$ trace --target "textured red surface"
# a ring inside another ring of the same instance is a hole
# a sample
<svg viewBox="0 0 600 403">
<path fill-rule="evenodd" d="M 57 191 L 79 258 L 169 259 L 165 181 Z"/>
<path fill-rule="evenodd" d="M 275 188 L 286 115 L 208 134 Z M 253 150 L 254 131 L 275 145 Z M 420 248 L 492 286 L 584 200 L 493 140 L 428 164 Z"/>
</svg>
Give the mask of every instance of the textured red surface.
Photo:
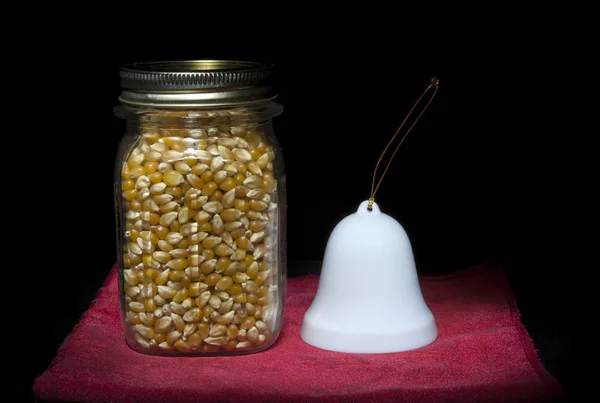
<svg viewBox="0 0 600 403">
<path fill-rule="evenodd" d="M 182 358 L 156 357 L 136 353 L 125 344 L 118 310 L 116 270 L 114 266 L 90 308 L 62 345 L 50 366 L 34 383 L 34 393 L 39 400 L 102 402 L 242 402 L 259 401 L 282 402 L 322 401 L 327 402 L 550 402 L 560 396 L 560 385 L 541 365 L 530 338 L 520 322 L 514 298 L 502 269 L 485 263 L 447 276 L 421 277 L 421 287 L 427 303 L 435 316 L 439 332 L 438 340 L 428 346 L 404 353 L 369 355 L 337 353 L 320 350 L 304 343 L 299 336 L 303 315 L 312 301 L 318 282 L 318 276 L 289 279 L 283 330 L 276 344 L 266 351 L 246 356 Z M 369 318 L 357 318 L 357 326 L 369 325 Z"/>
</svg>

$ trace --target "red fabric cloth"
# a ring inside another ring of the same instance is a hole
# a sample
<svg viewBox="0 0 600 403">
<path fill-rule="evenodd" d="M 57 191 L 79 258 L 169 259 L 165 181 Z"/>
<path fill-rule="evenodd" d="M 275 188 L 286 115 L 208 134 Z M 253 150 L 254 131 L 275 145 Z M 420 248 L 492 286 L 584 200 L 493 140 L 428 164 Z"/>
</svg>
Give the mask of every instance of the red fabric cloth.
<svg viewBox="0 0 600 403">
<path fill-rule="evenodd" d="M 520 322 L 515 300 L 502 269 L 486 263 L 446 276 L 421 277 L 422 292 L 436 319 L 439 338 L 428 346 L 408 352 L 378 355 L 364 355 L 328 352 L 305 344 L 299 336 L 303 316 L 314 296 L 318 282 L 317 275 L 289 279 L 283 329 L 276 344 L 266 351 L 244 356 L 175 358 L 150 356 L 134 352 L 125 343 L 118 310 L 116 270 L 114 266 L 90 308 L 62 345 L 50 366 L 34 383 L 34 395 L 41 400 L 104 402 L 297 402 L 308 401 L 343 402 L 550 402 L 561 395 L 560 385 L 541 365 L 530 338 Z M 368 318 L 357 318 L 357 325 L 368 323 Z"/>
</svg>

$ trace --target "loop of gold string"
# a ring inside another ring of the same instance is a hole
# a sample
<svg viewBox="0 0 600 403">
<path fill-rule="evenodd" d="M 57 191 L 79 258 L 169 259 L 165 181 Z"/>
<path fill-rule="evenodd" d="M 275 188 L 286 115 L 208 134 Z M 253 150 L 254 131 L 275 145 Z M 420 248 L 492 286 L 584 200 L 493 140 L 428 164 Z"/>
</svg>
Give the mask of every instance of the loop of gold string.
<svg viewBox="0 0 600 403">
<path fill-rule="evenodd" d="M 430 84 L 424 91 L 412 107 L 406 117 L 390 140 L 379 158 L 374 170 L 370 197 L 368 200 L 368 211 L 372 210 L 375 194 L 382 182 L 383 178 L 387 172 L 395 155 L 402 144 L 422 115 L 425 112 L 437 93 L 439 82 L 439 78 L 433 77 Z M 377 171 L 382 160 L 389 148 L 394 141 L 413 111 L 425 95 L 434 86 L 434 91 L 431 97 L 425 106 L 408 129 L 396 147 L 383 172 L 376 186 L 376 179 Z"/>
</svg>

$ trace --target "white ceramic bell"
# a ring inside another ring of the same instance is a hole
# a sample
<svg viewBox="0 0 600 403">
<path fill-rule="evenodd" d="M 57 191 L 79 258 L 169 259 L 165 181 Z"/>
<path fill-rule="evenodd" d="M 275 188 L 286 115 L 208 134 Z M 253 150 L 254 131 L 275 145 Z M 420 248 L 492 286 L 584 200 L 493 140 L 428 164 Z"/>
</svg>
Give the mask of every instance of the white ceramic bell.
<svg viewBox="0 0 600 403">
<path fill-rule="evenodd" d="M 420 290 L 411 244 L 405 231 L 395 219 L 381 212 L 375 202 L 372 207 L 372 211 L 368 211 L 368 201 L 363 201 L 357 211 L 340 221 L 331 234 L 325 252 L 318 289 L 315 297 L 304 317 L 300 336 L 306 343 L 322 349 L 350 353 L 391 353 L 415 349 L 431 343 L 437 338 L 437 329 L 433 315 L 425 303 Z"/>
</svg>

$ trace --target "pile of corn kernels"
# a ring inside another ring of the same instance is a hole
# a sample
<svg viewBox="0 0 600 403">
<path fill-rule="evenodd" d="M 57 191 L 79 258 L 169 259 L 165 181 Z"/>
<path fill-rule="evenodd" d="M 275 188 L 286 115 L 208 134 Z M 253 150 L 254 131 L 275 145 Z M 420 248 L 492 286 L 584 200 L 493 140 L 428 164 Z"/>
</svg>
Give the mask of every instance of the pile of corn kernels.
<svg viewBox="0 0 600 403">
<path fill-rule="evenodd" d="M 278 295 L 277 284 L 277 184 L 273 171 L 274 152 L 256 126 L 231 119 L 232 112 L 220 112 L 220 124 L 203 128 L 170 127 L 153 123 L 158 118 L 150 116 L 141 122 L 141 138 L 133 146 L 123 164 L 121 190 L 124 216 L 122 229 L 124 310 L 128 343 L 137 349 L 191 353 L 253 350 L 267 345 L 273 335 Z"/>
</svg>

